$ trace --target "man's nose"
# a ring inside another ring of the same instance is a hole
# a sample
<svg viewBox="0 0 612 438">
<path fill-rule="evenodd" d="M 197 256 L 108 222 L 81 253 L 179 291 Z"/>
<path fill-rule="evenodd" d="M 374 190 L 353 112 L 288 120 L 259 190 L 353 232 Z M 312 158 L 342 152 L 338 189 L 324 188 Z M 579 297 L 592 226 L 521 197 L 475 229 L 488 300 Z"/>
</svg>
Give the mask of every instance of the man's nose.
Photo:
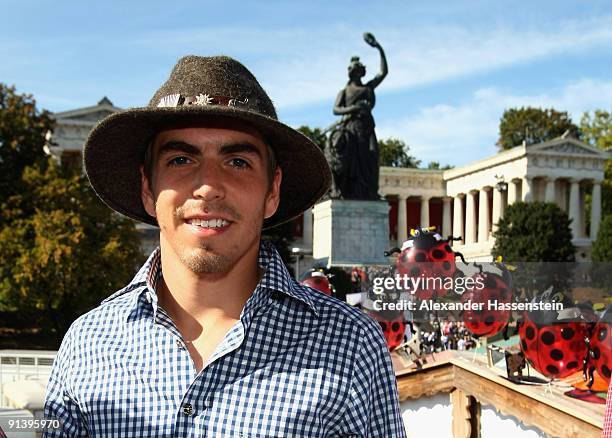
<svg viewBox="0 0 612 438">
<path fill-rule="evenodd" d="M 225 188 L 223 172 L 215 166 L 208 166 L 200 172 L 194 183 L 194 187 L 193 194 L 194 198 L 209 201 L 221 199 L 225 198 Z"/>
</svg>

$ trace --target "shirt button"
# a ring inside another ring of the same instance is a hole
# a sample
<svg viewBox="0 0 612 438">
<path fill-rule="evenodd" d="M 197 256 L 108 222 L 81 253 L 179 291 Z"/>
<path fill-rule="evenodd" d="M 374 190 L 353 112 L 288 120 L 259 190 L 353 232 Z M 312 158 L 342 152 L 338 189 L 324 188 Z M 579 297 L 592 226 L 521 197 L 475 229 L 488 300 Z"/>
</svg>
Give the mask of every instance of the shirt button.
<svg viewBox="0 0 612 438">
<path fill-rule="evenodd" d="M 185 346 L 183 342 L 179 339 L 177 339 L 176 342 L 177 347 L 181 350 L 185 350 Z"/>
<path fill-rule="evenodd" d="M 193 406 L 189 403 L 185 403 L 183 406 L 183 413 L 187 416 L 189 416 L 193 414 Z"/>
</svg>

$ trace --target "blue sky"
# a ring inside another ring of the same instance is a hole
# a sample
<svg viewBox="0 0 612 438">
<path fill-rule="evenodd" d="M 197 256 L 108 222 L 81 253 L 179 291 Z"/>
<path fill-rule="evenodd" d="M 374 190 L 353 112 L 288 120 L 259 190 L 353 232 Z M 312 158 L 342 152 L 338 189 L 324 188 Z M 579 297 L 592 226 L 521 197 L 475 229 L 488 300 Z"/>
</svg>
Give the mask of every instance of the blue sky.
<svg viewBox="0 0 612 438">
<path fill-rule="evenodd" d="M 57 112 L 94 104 L 105 94 L 119 107 L 143 106 L 166 78 L 179 56 L 225 54 L 239 59 L 253 71 L 277 105 L 280 118 L 294 127 L 304 124 L 325 128 L 336 120 L 331 111 L 336 94 L 346 83 L 346 67 L 351 56 L 359 55 L 369 70 L 366 79 L 376 73 L 379 63 L 376 51 L 362 41 L 363 31 L 373 32 L 387 52 L 390 74 L 377 90 L 376 120 L 378 137 L 400 137 L 411 147 L 411 153 L 424 162 L 432 161 L 460 165 L 494 154 L 499 119 L 505 108 L 527 105 L 567 110 L 578 123 L 583 112 L 600 108 L 612 110 L 612 5 L 609 0 L 571 1 L 408 1 L 190 1 L 107 1 L 103 2 L 24 0 L 4 2 L 0 30 L 0 81 L 16 85 L 20 92 L 33 94 L 41 107 Z"/>
</svg>

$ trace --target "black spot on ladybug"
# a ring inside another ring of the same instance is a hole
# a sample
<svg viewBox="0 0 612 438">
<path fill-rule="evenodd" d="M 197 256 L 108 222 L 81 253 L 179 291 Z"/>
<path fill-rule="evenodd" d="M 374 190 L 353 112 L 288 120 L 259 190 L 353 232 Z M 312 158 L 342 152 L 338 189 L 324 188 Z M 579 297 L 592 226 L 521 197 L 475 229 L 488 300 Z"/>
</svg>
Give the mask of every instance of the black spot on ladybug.
<svg viewBox="0 0 612 438">
<path fill-rule="evenodd" d="M 419 276 L 421 272 L 419 268 L 417 267 L 413 267 L 410 272 L 412 277 L 417 277 Z"/>
<path fill-rule="evenodd" d="M 598 333 L 598 337 L 599 341 L 603 341 L 605 338 L 607 334 L 607 329 L 605 328 L 601 328 Z"/>
<path fill-rule="evenodd" d="M 546 368 L 546 369 L 549 373 L 554 375 L 559 374 L 559 369 L 556 367 L 552 365 L 548 365 Z"/>
<path fill-rule="evenodd" d="M 444 252 L 439 249 L 434 249 L 432 252 L 432 257 L 435 259 L 441 259 L 445 257 L 445 256 Z"/>
<path fill-rule="evenodd" d="M 532 340 L 534 339 L 535 335 L 535 331 L 532 326 L 528 326 L 526 330 L 526 335 L 527 339 Z"/>
<path fill-rule="evenodd" d="M 450 262 L 446 261 L 444 261 L 442 265 L 444 270 L 449 270 L 451 269 L 451 265 Z"/>
<path fill-rule="evenodd" d="M 599 359 L 601 355 L 601 351 L 600 351 L 599 347 L 595 347 L 593 350 L 593 357 L 596 361 L 597 360 Z"/>
<path fill-rule="evenodd" d="M 562 351 L 557 349 L 553 349 L 550 353 L 550 356 L 553 360 L 558 361 L 562 360 L 563 358 L 563 353 Z"/>
<path fill-rule="evenodd" d="M 495 288 L 497 284 L 494 277 L 487 275 L 485 281 L 485 287 L 491 289 Z"/>
<path fill-rule="evenodd" d="M 400 324 L 397 322 L 393 322 L 391 328 L 392 331 L 395 332 L 399 330 L 400 328 Z"/>
<path fill-rule="evenodd" d="M 383 321 L 379 321 L 379 323 L 383 331 L 386 331 L 387 329 L 387 323 Z"/>
<path fill-rule="evenodd" d="M 578 365 L 576 361 L 570 361 L 566 366 L 567 369 L 569 370 L 577 368 Z"/>
<path fill-rule="evenodd" d="M 561 330 L 561 337 L 565 340 L 569 340 L 573 338 L 575 334 L 575 330 L 569 327 L 566 327 Z"/>
<path fill-rule="evenodd" d="M 426 254 L 422 252 L 417 252 L 415 258 L 416 262 L 425 262 L 427 259 Z"/>
<path fill-rule="evenodd" d="M 541 338 L 542 342 L 547 345 L 551 345 L 554 343 L 555 339 L 555 337 L 553 333 L 547 331 L 542 333 Z"/>
<path fill-rule="evenodd" d="M 528 349 L 527 342 L 526 344 L 525 340 L 521 340 L 521 344 L 522 350 L 526 352 Z"/>
<path fill-rule="evenodd" d="M 494 322 L 494 316 L 492 315 L 488 315 L 485 319 L 485 324 L 489 326 L 493 324 Z"/>
<path fill-rule="evenodd" d="M 396 342 L 401 342 L 403 340 L 403 336 L 401 333 L 397 335 L 396 338 Z"/>
<path fill-rule="evenodd" d="M 601 370 L 604 377 L 609 378 L 610 378 L 612 373 L 608 367 L 609 366 L 603 365 Z"/>
</svg>

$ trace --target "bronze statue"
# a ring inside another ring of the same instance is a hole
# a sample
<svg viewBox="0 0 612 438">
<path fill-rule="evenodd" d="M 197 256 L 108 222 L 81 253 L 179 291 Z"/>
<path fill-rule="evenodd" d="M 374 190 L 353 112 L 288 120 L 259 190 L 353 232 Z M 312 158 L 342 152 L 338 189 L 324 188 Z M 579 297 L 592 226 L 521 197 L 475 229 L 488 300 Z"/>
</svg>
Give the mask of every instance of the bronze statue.
<svg viewBox="0 0 612 438">
<path fill-rule="evenodd" d="M 371 33 L 364 33 L 364 39 L 369 45 L 379 50 L 381 62 L 381 71 L 371 80 L 363 84 L 362 79 L 365 75 L 366 69 L 357 56 L 352 57 L 348 69 L 349 80 L 345 88 L 341 90 L 337 97 L 333 110 L 334 114 L 343 116 L 341 121 L 331 127 L 326 149 L 327 157 L 333 173 L 333 181 L 330 198 L 366 200 L 379 200 L 378 188 L 379 168 L 378 144 L 375 132 L 375 125 L 371 110 L 375 104 L 375 98 L 374 89 L 381 83 L 388 73 L 387 61 L 383 49 Z"/>
</svg>

